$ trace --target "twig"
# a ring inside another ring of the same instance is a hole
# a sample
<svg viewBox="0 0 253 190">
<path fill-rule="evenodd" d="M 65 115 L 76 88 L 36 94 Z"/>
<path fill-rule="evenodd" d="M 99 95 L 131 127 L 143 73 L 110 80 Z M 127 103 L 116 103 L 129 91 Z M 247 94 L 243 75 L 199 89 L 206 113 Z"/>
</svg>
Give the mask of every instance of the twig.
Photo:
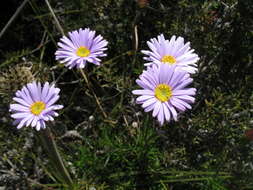
<svg viewBox="0 0 253 190">
<path fill-rule="evenodd" d="M 30 178 L 26 178 L 29 183 L 33 186 L 41 187 L 44 188 L 48 188 L 48 186 L 40 183 L 37 181 Z"/>
<path fill-rule="evenodd" d="M 133 54 L 134 52 L 133 56 L 132 67 L 135 64 L 137 56 L 138 46 L 139 41 L 138 40 L 138 20 L 141 14 L 140 10 L 139 12 L 138 10 L 133 21 L 133 33 L 132 31 L 133 35 Z"/>
<path fill-rule="evenodd" d="M 1 38 L 6 31 L 18 15 L 21 11 L 25 5 L 29 0 L 24 0 L 23 2 L 18 8 L 14 14 L 10 19 L 2 30 L 1 29 L 0 38 Z"/>
<path fill-rule="evenodd" d="M 68 82 L 58 82 L 59 85 L 66 85 L 79 83 L 81 80 L 82 79 L 77 79 L 79 80 L 76 80 Z M 57 82 L 57 79 L 56 80 Z"/>
<path fill-rule="evenodd" d="M 64 34 L 65 36 L 64 31 L 61 25 L 60 24 L 60 23 L 55 14 L 49 2 L 47 1 L 49 0 L 45 0 L 46 3 L 50 11 L 50 12 L 52 15 L 56 23 L 56 25 L 58 29 L 64 37 Z"/>
<path fill-rule="evenodd" d="M 62 10 L 54 11 L 54 13 L 56 13 L 60 15 L 65 15 L 75 13 L 79 13 L 84 11 L 81 9 L 79 10 Z M 42 14 L 34 17 L 34 19 L 41 19 L 45 17 L 51 16 L 51 13 L 44 13 L 46 14 Z"/>
<path fill-rule="evenodd" d="M 98 98 L 95 93 L 93 89 L 91 88 L 88 80 L 86 75 L 82 69 L 80 69 L 80 71 L 89 89 L 94 97 L 97 104 L 105 119 L 106 117 L 107 119 L 107 115 L 104 111 L 102 107 L 100 102 L 99 102 Z"/>
<path fill-rule="evenodd" d="M 139 44 L 138 37 L 138 28 L 137 23 L 134 27 L 134 34 L 135 38 L 134 36 L 135 42 L 135 44 L 134 49 L 135 47 L 134 51 L 137 52 L 138 50 L 138 42 Z"/>
<path fill-rule="evenodd" d="M 50 32 L 49 31 L 46 25 L 47 24 L 44 24 L 43 20 L 39 18 L 39 20 L 42 26 L 48 34 L 55 46 L 57 46 L 56 42 L 55 42 L 54 38 Z M 37 6 L 35 2 L 32 1 L 34 0 L 30 0 L 29 3 L 35 14 L 40 14 L 39 8 Z"/>
<path fill-rule="evenodd" d="M 128 121 L 127 120 L 124 114 L 123 117 L 123 118 L 127 128 L 128 127 L 129 127 Z"/>
</svg>

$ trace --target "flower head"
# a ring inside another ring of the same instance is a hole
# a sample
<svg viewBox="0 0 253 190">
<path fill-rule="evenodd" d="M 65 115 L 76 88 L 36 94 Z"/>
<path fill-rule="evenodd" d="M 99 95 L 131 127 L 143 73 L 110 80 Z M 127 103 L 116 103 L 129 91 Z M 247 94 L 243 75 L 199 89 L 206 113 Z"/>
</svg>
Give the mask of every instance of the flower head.
<svg viewBox="0 0 253 190">
<path fill-rule="evenodd" d="M 149 41 L 147 43 L 151 51 L 147 50 L 142 50 L 143 55 L 144 54 L 148 56 L 143 58 L 148 61 L 150 61 L 144 65 L 149 66 L 156 63 L 156 65 L 163 64 L 174 65 L 177 67 L 177 71 L 180 67 L 180 69 L 185 71 L 189 73 L 195 73 L 197 70 L 196 66 L 197 67 L 196 63 L 199 59 L 198 55 L 194 53 L 193 54 L 194 50 L 190 48 L 190 42 L 184 43 L 184 38 L 180 37 L 176 38 L 176 36 L 172 36 L 170 40 L 166 40 L 162 34 L 157 37 L 157 39 L 153 38 Z"/>
<path fill-rule="evenodd" d="M 50 86 L 47 81 L 42 88 L 41 83 L 32 82 L 26 85 L 20 90 L 16 91 L 16 96 L 12 99 L 17 103 L 13 104 L 10 104 L 10 112 L 14 113 L 10 116 L 15 119 L 14 123 L 18 129 L 22 128 L 23 126 L 27 126 L 36 127 L 36 130 L 44 129 L 46 127 L 45 122 L 49 120 L 53 121 L 54 119 L 53 117 L 59 115 L 55 111 L 63 108 L 63 105 L 56 105 L 55 103 L 59 98 L 59 94 L 60 90 L 59 88 L 55 88 L 54 84 Z"/>
<path fill-rule="evenodd" d="M 183 112 L 187 109 L 191 109 L 190 104 L 194 102 L 195 100 L 194 96 L 196 92 L 196 88 L 187 88 L 185 87 L 193 81 L 193 80 L 187 72 L 183 71 L 176 71 L 174 66 L 168 66 L 167 64 L 163 64 L 158 67 L 154 66 L 148 67 L 146 71 L 144 71 L 136 81 L 137 83 L 143 89 L 137 90 L 133 90 L 132 93 L 139 96 L 136 101 L 138 104 L 142 104 L 145 112 L 153 111 L 152 116 L 157 118 L 162 126 L 165 120 L 169 121 L 173 118 L 177 122 L 177 111 Z"/>
<path fill-rule="evenodd" d="M 101 35 L 95 36 L 95 31 L 90 30 L 89 28 L 85 28 L 84 30 L 82 29 L 76 30 L 68 33 L 69 37 L 63 36 L 58 43 L 59 48 L 56 52 L 55 54 L 56 56 L 56 60 L 60 60 L 61 63 L 65 63 L 65 67 L 66 66 L 71 69 L 71 68 L 75 67 L 80 68 L 84 68 L 86 64 L 87 61 L 96 65 L 100 65 L 101 60 L 97 57 L 103 57 L 107 55 L 103 52 L 108 49 L 106 47 L 108 43 Z"/>
</svg>

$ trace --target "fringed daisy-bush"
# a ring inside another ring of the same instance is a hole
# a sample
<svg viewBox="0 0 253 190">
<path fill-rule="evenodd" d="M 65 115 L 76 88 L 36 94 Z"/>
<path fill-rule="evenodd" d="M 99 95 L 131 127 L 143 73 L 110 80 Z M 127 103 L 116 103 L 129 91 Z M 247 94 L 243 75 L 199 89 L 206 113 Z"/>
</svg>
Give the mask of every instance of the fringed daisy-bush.
<svg viewBox="0 0 253 190">
<path fill-rule="evenodd" d="M 196 63 L 199 59 L 198 54 L 194 53 L 194 49 L 190 49 L 190 42 L 184 43 L 184 38 L 180 37 L 176 38 L 176 36 L 172 36 L 170 40 L 165 39 L 163 33 L 156 38 L 158 39 L 154 38 L 147 42 L 148 47 L 149 46 L 150 50 L 141 50 L 143 51 L 140 51 L 148 57 L 144 57 L 144 59 L 150 62 L 144 64 L 147 66 L 151 66 L 149 65 L 155 64 L 157 65 L 162 63 L 163 64 L 174 65 L 183 70 L 188 72 L 189 73 L 196 73 L 197 71 L 197 67 Z"/>
<path fill-rule="evenodd" d="M 101 35 L 95 36 L 95 31 L 90 30 L 89 28 L 84 28 L 86 29 L 81 29 L 73 31 L 68 33 L 69 37 L 63 36 L 58 43 L 59 48 L 56 52 L 55 54 L 56 56 L 56 60 L 60 60 L 61 63 L 65 63 L 65 67 L 66 66 L 70 69 L 74 67 L 81 68 L 85 68 L 87 61 L 96 65 L 100 65 L 101 59 L 99 59 L 99 57 L 103 57 L 107 55 L 103 52 L 108 49 L 106 47 L 108 43 Z"/>
<path fill-rule="evenodd" d="M 137 104 L 141 104 L 145 112 L 149 112 L 153 110 L 152 116 L 157 118 L 160 124 L 163 125 L 165 120 L 169 122 L 172 118 L 177 121 L 178 112 L 182 112 L 187 109 L 191 109 L 191 105 L 189 105 L 195 101 L 194 95 L 196 94 L 196 88 L 186 88 L 193 80 L 187 72 L 183 71 L 177 71 L 175 66 L 169 66 L 166 64 L 160 64 L 162 65 L 148 67 L 146 71 L 145 70 L 135 82 L 143 89 L 137 90 L 133 90 L 132 93 L 139 96 L 136 100 Z"/>
<path fill-rule="evenodd" d="M 12 112 L 11 117 L 15 119 L 14 123 L 17 127 L 19 129 L 24 126 L 28 127 L 29 126 L 34 127 L 38 130 L 46 128 L 45 121 L 51 120 L 52 122 L 54 119 L 53 117 L 59 115 L 55 111 L 63 108 L 63 106 L 55 104 L 58 99 L 59 99 L 59 95 L 60 89 L 55 87 L 55 85 L 50 85 L 47 81 L 42 88 L 41 83 L 34 82 L 26 85 L 20 90 L 17 91 L 15 95 L 17 96 L 12 99 L 17 103 L 13 104 L 10 104 L 10 112 Z"/>
</svg>

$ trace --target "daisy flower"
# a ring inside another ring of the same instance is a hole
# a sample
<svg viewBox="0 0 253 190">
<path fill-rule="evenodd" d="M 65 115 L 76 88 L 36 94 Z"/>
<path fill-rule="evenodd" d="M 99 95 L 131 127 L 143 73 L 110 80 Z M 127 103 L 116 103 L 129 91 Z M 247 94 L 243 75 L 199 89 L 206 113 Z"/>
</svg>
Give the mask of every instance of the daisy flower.
<svg viewBox="0 0 253 190">
<path fill-rule="evenodd" d="M 195 100 L 194 96 L 196 92 L 196 88 L 187 88 L 185 87 L 193 81 L 193 80 L 187 72 L 183 71 L 177 71 L 175 66 L 168 66 L 167 64 L 163 64 L 158 67 L 154 66 L 148 67 L 146 71 L 145 70 L 135 82 L 143 89 L 137 90 L 133 90 L 132 93 L 140 96 L 136 99 L 136 103 L 141 104 L 145 112 L 153 111 L 152 116 L 157 118 L 160 124 L 163 125 L 164 121 L 169 121 L 173 119 L 177 121 L 178 112 L 182 112 L 187 109 L 191 109 L 191 105 Z"/>
<path fill-rule="evenodd" d="M 69 68 L 70 69 L 74 67 L 80 68 L 84 68 L 86 66 L 86 62 L 88 62 L 92 63 L 96 65 L 100 65 L 101 60 L 97 57 L 103 57 L 107 55 L 103 52 L 108 49 L 106 47 L 108 43 L 101 35 L 95 36 L 95 31 L 90 30 L 89 28 L 85 28 L 84 30 L 82 29 L 76 30 L 68 33 L 69 37 L 63 36 L 58 43 L 59 48 L 56 52 L 55 54 L 56 56 L 56 60 L 60 60 L 61 63 L 65 63 L 65 66 Z"/>
<path fill-rule="evenodd" d="M 47 81 L 42 88 L 41 83 L 34 82 L 26 85 L 20 90 L 17 91 L 15 95 L 17 95 L 12 99 L 17 103 L 13 104 L 10 104 L 10 112 L 14 113 L 10 116 L 15 119 L 14 123 L 17 127 L 19 129 L 24 126 L 29 127 L 27 126 L 35 127 L 39 131 L 42 127 L 42 129 L 46 128 L 45 121 L 49 120 L 53 121 L 54 119 L 53 117 L 59 115 L 55 111 L 63 108 L 63 106 L 54 103 L 59 99 L 59 94 L 60 90 L 59 88 L 55 88 L 54 84 L 50 86 Z"/>
<path fill-rule="evenodd" d="M 180 37 L 176 38 L 176 36 L 172 36 L 170 40 L 165 39 L 163 34 L 160 34 L 156 40 L 156 38 L 152 38 L 151 40 L 147 42 L 148 47 L 149 45 L 150 50 L 142 50 L 141 52 L 147 56 L 148 57 L 144 57 L 144 60 L 150 61 L 144 65 L 149 66 L 153 64 L 163 64 L 174 65 L 183 70 L 189 73 L 196 73 L 197 69 L 196 67 L 197 67 L 196 63 L 199 59 L 198 55 L 192 52 L 195 50 L 190 48 L 190 42 L 184 43 L 184 38 Z"/>
</svg>

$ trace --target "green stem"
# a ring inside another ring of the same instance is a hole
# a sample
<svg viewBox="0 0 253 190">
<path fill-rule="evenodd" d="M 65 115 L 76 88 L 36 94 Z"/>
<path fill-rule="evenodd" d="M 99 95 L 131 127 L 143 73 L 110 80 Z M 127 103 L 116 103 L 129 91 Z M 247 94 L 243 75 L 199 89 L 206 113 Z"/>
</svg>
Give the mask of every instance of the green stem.
<svg viewBox="0 0 253 190">
<path fill-rule="evenodd" d="M 65 183 L 66 184 L 70 187 L 72 187 L 73 183 L 73 182 L 67 170 L 64 165 L 63 161 L 60 155 L 57 147 L 51 132 L 49 128 L 46 128 L 39 133 L 39 136 L 43 146 L 45 149 L 49 157 L 51 162 L 52 162 L 53 166 L 56 170 L 55 172 L 58 174 L 57 176 L 61 182 Z"/>
</svg>

